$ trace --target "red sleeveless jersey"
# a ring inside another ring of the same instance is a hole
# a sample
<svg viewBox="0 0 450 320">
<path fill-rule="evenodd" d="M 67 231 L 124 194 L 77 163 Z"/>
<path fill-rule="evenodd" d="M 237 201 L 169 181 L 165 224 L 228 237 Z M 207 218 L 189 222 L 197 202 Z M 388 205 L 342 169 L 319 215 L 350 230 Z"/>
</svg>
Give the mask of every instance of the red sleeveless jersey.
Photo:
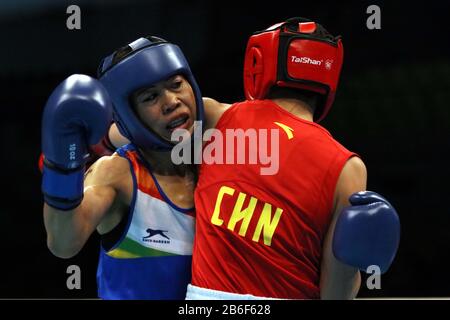
<svg viewBox="0 0 450 320">
<path fill-rule="evenodd" d="M 195 202 L 197 218 L 193 252 L 192 284 L 200 287 L 228 292 L 266 297 L 295 299 L 320 297 L 319 282 L 323 242 L 332 217 L 334 191 L 340 173 L 347 160 L 355 155 L 336 142 L 326 130 L 317 124 L 298 118 L 269 100 L 237 102 L 223 114 L 216 127 L 224 135 L 223 142 L 226 146 L 231 139 L 226 134 L 232 129 L 242 129 L 248 133 L 247 146 L 238 145 L 236 141 L 233 148 L 223 148 L 222 161 L 220 161 L 220 152 L 210 154 L 216 157 L 216 164 L 206 164 L 208 144 L 204 148 L 204 161 L 200 167 L 199 181 L 195 193 Z M 276 150 L 273 143 L 278 143 L 278 160 L 278 170 L 268 175 L 261 174 L 261 169 L 269 167 L 268 162 L 250 160 L 252 152 L 257 154 L 264 145 L 264 135 L 258 136 L 258 149 L 250 145 L 250 131 L 260 132 L 267 131 L 266 137 L 271 137 L 270 130 L 278 129 L 278 141 L 267 141 L 269 155 Z M 236 163 L 243 148 L 247 152 L 244 164 Z M 231 150 L 235 152 L 233 165 L 230 154 Z"/>
</svg>

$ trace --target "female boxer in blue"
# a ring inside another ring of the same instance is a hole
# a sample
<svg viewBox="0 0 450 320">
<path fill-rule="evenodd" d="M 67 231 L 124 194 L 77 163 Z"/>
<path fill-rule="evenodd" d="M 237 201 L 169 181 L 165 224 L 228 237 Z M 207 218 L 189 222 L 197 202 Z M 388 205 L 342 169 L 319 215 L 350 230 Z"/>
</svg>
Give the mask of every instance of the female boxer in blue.
<svg viewBox="0 0 450 320">
<path fill-rule="evenodd" d="M 42 129 L 43 152 L 45 157 L 42 186 L 45 201 L 44 216 L 48 246 L 52 253 L 63 258 L 70 258 L 80 251 L 95 229 L 102 235 L 102 242 L 97 276 L 99 297 L 106 299 L 183 299 L 191 276 L 191 260 L 195 218 L 193 207 L 194 173 L 190 165 L 174 165 L 170 158 L 173 145 L 170 141 L 171 133 L 176 129 L 193 130 L 194 121 L 203 119 L 203 103 L 199 90 L 181 50 L 176 46 L 158 38 L 150 37 L 139 39 L 104 59 L 99 71 L 99 81 L 84 75 L 73 75 L 60 84 L 51 95 L 44 110 Z M 111 108 L 114 108 L 115 119 L 120 131 L 132 143 L 118 149 L 112 156 L 102 158 L 84 172 L 87 146 L 97 143 L 105 134 L 111 121 Z"/>
</svg>

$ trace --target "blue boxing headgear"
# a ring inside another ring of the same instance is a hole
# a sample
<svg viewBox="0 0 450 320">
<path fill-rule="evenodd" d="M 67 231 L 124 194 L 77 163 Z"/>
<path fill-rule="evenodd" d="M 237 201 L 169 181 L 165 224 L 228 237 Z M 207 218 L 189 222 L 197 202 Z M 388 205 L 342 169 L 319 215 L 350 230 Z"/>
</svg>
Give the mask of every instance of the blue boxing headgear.
<svg viewBox="0 0 450 320">
<path fill-rule="evenodd" d="M 137 146 L 143 148 L 162 151 L 170 151 L 175 144 L 162 138 L 146 126 L 136 115 L 130 102 L 130 97 L 133 92 L 139 89 L 150 86 L 158 82 L 166 80 L 171 77 L 179 74 L 184 76 L 190 84 L 194 92 L 196 104 L 196 121 L 204 121 L 203 100 L 198 86 L 191 71 L 188 63 L 181 50 L 178 46 L 156 37 L 138 38 L 128 45 L 128 50 L 122 59 L 114 63 L 116 52 L 103 59 L 99 67 L 99 80 L 107 90 L 113 102 L 114 114 L 114 119 L 118 126 L 120 133 Z"/>
</svg>

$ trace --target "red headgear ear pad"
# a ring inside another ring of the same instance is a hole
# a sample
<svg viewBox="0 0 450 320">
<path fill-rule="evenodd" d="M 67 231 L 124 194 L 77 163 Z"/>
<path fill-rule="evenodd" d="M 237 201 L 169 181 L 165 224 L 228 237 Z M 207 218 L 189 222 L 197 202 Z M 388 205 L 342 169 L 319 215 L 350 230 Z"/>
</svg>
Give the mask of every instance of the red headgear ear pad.
<svg viewBox="0 0 450 320">
<path fill-rule="evenodd" d="M 247 74 L 246 74 L 249 78 L 247 81 L 251 84 L 249 88 L 249 96 L 256 97 L 256 92 L 260 92 L 263 81 L 262 79 L 264 71 L 263 57 L 260 48 L 252 47 L 248 55 L 248 59 L 249 59 L 247 67 Z"/>
</svg>

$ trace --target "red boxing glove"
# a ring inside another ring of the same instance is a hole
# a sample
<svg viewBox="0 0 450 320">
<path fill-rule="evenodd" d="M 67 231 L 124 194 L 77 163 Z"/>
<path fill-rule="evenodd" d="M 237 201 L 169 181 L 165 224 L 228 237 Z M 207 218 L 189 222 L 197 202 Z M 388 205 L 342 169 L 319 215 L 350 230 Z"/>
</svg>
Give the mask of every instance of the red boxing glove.
<svg viewBox="0 0 450 320">
<path fill-rule="evenodd" d="M 113 154 L 115 152 L 116 148 L 111 142 L 109 138 L 109 134 L 106 134 L 100 142 L 95 145 L 93 145 L 89 147 L 90 155 L 87 162 L 87 167 L 88 167 L 98 159 L 104 156 L 109 156 Z"/>
</svg>

